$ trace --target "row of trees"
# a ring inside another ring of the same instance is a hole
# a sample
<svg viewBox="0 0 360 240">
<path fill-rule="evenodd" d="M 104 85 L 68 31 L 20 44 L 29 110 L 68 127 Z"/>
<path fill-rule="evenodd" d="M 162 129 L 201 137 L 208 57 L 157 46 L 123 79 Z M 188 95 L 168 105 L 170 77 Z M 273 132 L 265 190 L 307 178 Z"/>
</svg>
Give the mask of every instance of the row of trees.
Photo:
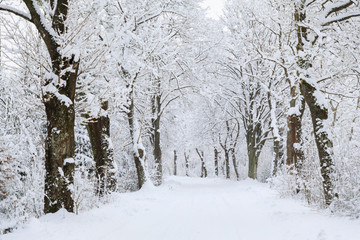
<svg viewBox="0 0 360 240">
<path fill-rule="evenodd" d="M 70 212 L 92 207 L 97 200 L 111 192 L 140 189 L 147 181 L 160 186 L 164 174 L 208 176 L 221 176 L 238 180 L 247 177 L 263 181 L 273 176 L 273 183 L 294 193 L 303 193 L 308 201 L 350 210 L 358 206 L 354 201 L 359 193 L 347 190 L 356 187 L 359 182 L 357 158 L 359 52 L 359 13 L 357 1 L 262 0 L 256 1 L 227 1 L 222 19 L 218 21 L 208 19 L 196 0 L 97 1 L 39 0 L 6 1 L 0 3 L 1 21 L 1 77 L 0 180 L 1 214 L 19 222 L 30 216 L 53 212 L 63 207 Z"/>
<path fill-rule="evenodd" d="M 228 57 L 222 63 L 224 70 L 244 94 L 234 91 L 235 87 L 230 85 L 228 101 L 233 109 L 238 112 L 242 120 L 247 142 L 249 161 L 249 177 L 256 178 L 256 167 L 260 153 L 265 143 L 269 138 L 273 138 L 274 154 L 273 174 L 276 174 L 280 165 L 285 164 L 292 175 L 297 178 L 297 191 L 304 187 L 305 155 L 302 121 L 306 104 L 308 108 L 313 127 L 312 132 L 317 150 L 325 204 L 330 205 L 338 195 L 335 185 L 337 176 L 334 157 L 332 131 L 329 116 L 329 111 L 336 96 L 353 98 L 348 93 L 336 94 L 345 90 L 339 84 L 338 79 L 350 82 L 357 81 L 358 58 L 355 52 L 351 56 L 347 56 L 351 47 L 343 42 L 344 37 L 353 43 L 358 41 L 358 37 L 348 28 L 359 22 L 358 1 L 310 1 L 302 0 L 293 2 L 287 1 L 262 1 L 256 2 L 238 1 L 229 1 L 226 7 L 224 22 L 232 42 L 227 49 Z"/>
<path fill-rule="evenodd" d="M 74 212 L 74 174 L 76 165 L 86 165 L 76 162 L 77 158 L 75 154 L 75 118 L 86 127 L 92 155 L 95 164 L 94 169 L 97 188 L 96 193 L 100 196 L 116 190 L 118 174 L 110 132 L 111 124 L 110 114 L 122 114 L 127 123 L 128 134 L 131 141 L 125 145 L 131 151 L 137 174 L 137 184 L 139 189 L 149 177 L 144 162 L 148 158 L 142 138 L 146 138 L 152 150 L 155 169 L 154 182 L 160 185 L 162 181 L 162 155 L 160 141 L 161 119 L 169 106 L 187 90 L 186 81 L 191 74 L 191 59 L 197 50 L 196 44 L 192 44 L 189 52 L 191 38 L 196 37 L 195 29 L 189 31 L 202 16 L 196 2 L 178 1 L 146 1 L 142 3 L 130 1 L 26 1 L 17 1 L 17 8 L 10 2 L 3 1 L 0 7 L 1 13 L 11 13 L 3 16 L 3 22 L 10 21 L 5 27 L 6 42 L 2 45 L 18 47 L 22 51 L 12 51 L 11 47 L 5 49 L 8 62 L 4 63 L 9 70 L 16 70 L 16 75 L 4 75 L 2 79 L 24 77 L 19 69 L 26 68 L 28 77 L 20 87 L 38 90 L 26 93 L 44 112 L 30 117 L 34 122 L 39 115 L 45 120 L 38 123 L 41 129 L 46 125 L 44 144 L 36 141 L 37 145 L 44 146 L 45 158 L 45 176 L 44 213 L 55 212 L 63 207 L 70 212 Z M 16 97 L 5 91 L 1 97 L 7 110 L 15 113 L 23 109 L 8 109 L 12 106 L 5 101 L 7 97 Z M 9 147 L 4 146 L 2 150 L 6 159 L 12 159 L 14 154 Z M 27 58 L 18 66 L 14 66 L 19 58 Z M 11 164 L 18 165 L 27 159 L 18 159 Z M 9 132 L 4 127 L 3 137 L 10 137 Z M 13 121 L 7 118 L 12 114 L 6 113 L 4 123 Z M 1 80 L 4 87 L 9 80 Z M 3 193 L 6 197 L 10 194 L 4 189 Z M 89 144 L 83 151 L 88 153 Z M 42 135 L 42 131 L 31 134 Z M 20 173 L 11 168 L 13 174 Z M 10 24 L 15 25 L 15 31 Z M 11 160 L 2 162 L 6 164 Z"/>
</svg>

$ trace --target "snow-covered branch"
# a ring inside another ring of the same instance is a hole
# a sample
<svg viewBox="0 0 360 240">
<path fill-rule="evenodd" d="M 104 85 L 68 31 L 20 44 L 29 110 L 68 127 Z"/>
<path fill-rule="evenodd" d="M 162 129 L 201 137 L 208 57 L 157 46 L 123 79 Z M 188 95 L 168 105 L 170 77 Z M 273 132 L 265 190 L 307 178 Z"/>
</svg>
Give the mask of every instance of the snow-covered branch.
<svg viewBox="0 0 360 240">
<path fill-rule="evenodd" d="M 6 11 L 14 14 L 28 21 L 33 23 L 31 15 L 19 10 L 12 7 L 0 4 L 0 11 Z"/>
</svg>

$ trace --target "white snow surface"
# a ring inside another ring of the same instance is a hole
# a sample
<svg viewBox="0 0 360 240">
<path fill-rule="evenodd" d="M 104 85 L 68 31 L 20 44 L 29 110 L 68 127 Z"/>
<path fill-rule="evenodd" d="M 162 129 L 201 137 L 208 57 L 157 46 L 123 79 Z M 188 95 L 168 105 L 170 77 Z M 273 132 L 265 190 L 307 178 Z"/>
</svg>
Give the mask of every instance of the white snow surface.
<svg viewBox="0 0 360 240">
<path fill-rule="evenodd" d="M 159 187 L 146 187 L 138 192 L 113 195 L 111 203 L 78 215 L 71 214 L 63 210 L 53 214 L 49 214 L 38 219 L 34 219 L 14 232 L 0 237 L 3 240 L 86 240 L 150 240 L 154 239 L 159 240 L 223 240 L 319 240 L 360 240 L 360 221 L 337 217 L 311 209 L 298 200 L 280 198 L 278 193 L 265 185 L 252 180 L 236 182 L 219 179 L 204 179 L 180 177 L 171 177 L 166 179 L 163 185 Z"/>
</svg>

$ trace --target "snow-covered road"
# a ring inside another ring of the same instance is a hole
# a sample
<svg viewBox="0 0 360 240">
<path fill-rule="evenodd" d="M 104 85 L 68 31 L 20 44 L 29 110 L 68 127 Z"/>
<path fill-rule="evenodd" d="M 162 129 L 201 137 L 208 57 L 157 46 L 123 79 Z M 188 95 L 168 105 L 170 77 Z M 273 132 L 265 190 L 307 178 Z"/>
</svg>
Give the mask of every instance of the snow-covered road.
<svg viewBox="0 0 360 240">
<path fill-rule="evenodd" d="M 177 177 L 167 178 L 162 187 L 153 189 L 149 188 L 133 193 L 119 194 L 112 203 L 90 211 L 83 213 L 78 216 L 64 212 L 48 215 L 38 219 L 34 219 L 22 228 L 10 234 L 0 236 L 0 240 L 116 240 L 217 240 L 332 240 L 360 240 L 360 220 L 356 221 L 322 214 L 305 206 L 300 202 L 289 199 L 281 199 L 276 192 L 270 189 L 266 185 L 250 180 L 235 182 L 217 179 L 204 179 Z"/>
</svg>

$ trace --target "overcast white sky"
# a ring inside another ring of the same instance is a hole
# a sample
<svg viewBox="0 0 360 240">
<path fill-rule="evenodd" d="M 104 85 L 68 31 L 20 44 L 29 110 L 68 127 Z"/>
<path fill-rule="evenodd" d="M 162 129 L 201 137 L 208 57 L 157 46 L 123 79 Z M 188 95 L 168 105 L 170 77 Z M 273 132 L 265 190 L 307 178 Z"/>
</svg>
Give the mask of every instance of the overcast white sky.
<svg viewBox="0 0 360 240">
<path fill-rule="evenodd" d="M 224 2 L 226 1 L 224 0 L 204 0 L 204 5 L 205 7 L 209 7 L 209 16 L 214 17 L 212 18 L 217 18 L 221 15 Z"/>
</svg>

